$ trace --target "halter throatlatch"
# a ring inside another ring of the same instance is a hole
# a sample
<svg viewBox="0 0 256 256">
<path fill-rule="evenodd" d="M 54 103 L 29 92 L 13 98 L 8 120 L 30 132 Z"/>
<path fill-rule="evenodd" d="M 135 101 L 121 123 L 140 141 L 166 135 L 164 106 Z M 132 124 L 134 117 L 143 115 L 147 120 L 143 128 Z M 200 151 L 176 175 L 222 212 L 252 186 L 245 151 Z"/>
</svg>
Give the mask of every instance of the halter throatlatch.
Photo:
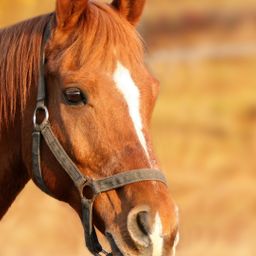
<svg viewBox="0 0 256 256">
<path fill-rule="evenodd" d="M 46 105 L 45 104 L 46 94 L 45 73 L 45 59 L 44 54 L 45 46 L 51 34 L 51 27 L 49 22 L 44 31 L 42 42 L 38 89 L 37 103 L 33 118 L 34 130 L 32 136 L 32 149 L 33 171 L 34 180 L 41 190 L 50 195 L 51 193 L 45 184 L 44 181 L 41 168 L 40 149 L 41 138 L 43 138 L 51 152 L 64 170 L 70 177 L 77 189 L 81 197 L 82 215 L 82 221 L 84 230 L 86 245 L 90 252 L 94 255 L 113 255 L 103 250 L 98 240 L 93 223 L 93 204 L 97 196 L 101 193 L 116 189 L 134 183 L 146 181 L 158 181 L 166 184 L 166 180 L 164 176 L 159 170 L 149 169 L 143 169 L 131 170 L 98 180 L 94 180 L 82 174 L 75 164 L 68 155 L 53 132 L 49 120 L 49 113 Z M 86 195 L 85 190 L 90 190 L 90 196 Z M 38 122 L 38 114 L 43 117 Z"/>
</svg>

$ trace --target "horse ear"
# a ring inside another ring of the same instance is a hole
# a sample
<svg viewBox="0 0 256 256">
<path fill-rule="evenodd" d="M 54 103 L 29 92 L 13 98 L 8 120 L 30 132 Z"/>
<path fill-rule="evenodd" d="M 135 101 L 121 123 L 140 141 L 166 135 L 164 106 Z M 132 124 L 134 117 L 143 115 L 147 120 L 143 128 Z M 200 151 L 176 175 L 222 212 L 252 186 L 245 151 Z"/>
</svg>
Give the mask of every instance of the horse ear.
<svg viewBox="0 0 256 256">
<path fill-rule="evenodd" d="M 66 29 L 74 27 L 77 23 L 82 14 L 85 13 L 87 7 L 88 1 L 89 0 L 57 0 L 56 5 L 56 11 L 57 27 L 60 29 Z"/>
<path fill-rule="evenodd" d="M 134 25 L 136 25 L 138 22 L 142 14 L 144 8 L 145 2 L 145 0 L 113 0 L 112 5 L 113 6 L 124 16 L 126 17 L 128 21 Z"/>
</svg>

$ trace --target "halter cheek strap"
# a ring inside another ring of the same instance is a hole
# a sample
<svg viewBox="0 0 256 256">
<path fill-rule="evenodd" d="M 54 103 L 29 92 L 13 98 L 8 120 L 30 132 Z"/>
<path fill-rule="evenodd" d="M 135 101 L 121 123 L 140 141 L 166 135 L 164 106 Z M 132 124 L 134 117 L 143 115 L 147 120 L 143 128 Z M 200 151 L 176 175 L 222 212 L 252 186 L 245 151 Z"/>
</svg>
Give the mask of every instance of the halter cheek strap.
<svg viewBox="0 0 256 256">
<path fill-rule="evenodd" d="M 46 104 L 45 106 L 46 93 L 46 89 L 44 73 L 45 62 L 44 57 L 44 51 L 46 43 L 50 36 L 51 32 L 51 26 L 48 24 L 45 29 L 43 36 L 41 54 L 41 59 L 39 77 L 38 92 L 36 108 L 33 116 L 34 130 L 32 136 L 32 151 L 33 173 L 33 178 L 36 184 L 47 194 L 51 195 L 51 193 L 45 184 L 43 177 L 41 168 L 40 149 L 41 139 L 43 138 L 52 153 L 63 169 L 69 176 L 73 182 L 79 193 L 81 198 L 82 214 L 82 221 L 84 229 L 85 239 L 87 247 L 93 255 L 112 255 L 103 250 L 98 240 L 93 223 L 93 204 L 97 196 L 101 193 L 123 187 L 130 184 L 147 181 L 158 181 L 166 184 L 166 180 L 161 171 L 152 169 L 141 169 L 131 170 L 108 177 L 102 179 L 94 180 L 82 174 L 75 164 L 68 155 L 53 132 L 49 120 L 49 114 Z M 43 112 L 44 116 L 44 120 L 39 123 L 37 120 L 37 116 L 38 112 Z M 90 191 L 90 196 L 87 195 L 86 191 Z"/>
</svg>

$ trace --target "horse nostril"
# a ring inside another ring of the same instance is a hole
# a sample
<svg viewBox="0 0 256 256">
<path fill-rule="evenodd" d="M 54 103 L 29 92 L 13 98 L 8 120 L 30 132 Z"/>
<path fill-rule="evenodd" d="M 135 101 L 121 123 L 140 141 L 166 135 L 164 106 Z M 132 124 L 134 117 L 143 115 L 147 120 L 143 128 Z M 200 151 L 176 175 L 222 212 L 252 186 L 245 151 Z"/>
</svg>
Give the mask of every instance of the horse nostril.
<svg viewBox="0 0 256 256">
<path fill-rule="evenodd" d="M 146 211 L 142 211 L 137 214 L 137 218 L 136 218 L 139 229 L 143 232 L 144 235 L 149 235 L 150 231 L 150 230 L 149 213 Z"/>
<path fill-rule="evenodd" d="M 148 207 L 146 207 L 140 206 L 142 207 L 137 207 L 131 210 L 128 215 L 127 223 L 127 227 L 130 235 L 132 239 L 138 246 L 147 247 L 150 243 L 150 239 L 149 235 L 151 230 L 150 229 L 150 220 L 149 211 Z"/>
</svg>

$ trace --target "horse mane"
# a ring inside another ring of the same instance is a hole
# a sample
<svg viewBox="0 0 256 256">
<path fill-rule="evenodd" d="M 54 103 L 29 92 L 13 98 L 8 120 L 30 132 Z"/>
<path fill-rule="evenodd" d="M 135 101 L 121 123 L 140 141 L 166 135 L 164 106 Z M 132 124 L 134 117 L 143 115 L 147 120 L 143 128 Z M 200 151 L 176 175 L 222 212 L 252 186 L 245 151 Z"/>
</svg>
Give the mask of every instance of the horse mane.
<svg viewBox="0 0 256 256">
<path fill-rule="evenodd" d="M 63 49 L 59 51 L 53 51 L 48 64 L 50 68 L 57 69 L 61 64 L 61 59 L 68 55 L 76 62 L 76 66 L 81 67 L 86 65 L 93 66 L 97 64 L 102 65 L 105 63 L 113 63 L 115 58 L 126 59 L 126 62 L 141 63 L 143 52 L 143 48 L 141 39 L 132 25 L 110 6 L 104 3 L 94 2 L 90 2 L 87 10 L 71 37 L 58 38 L 57 44 L 63 44 Z M 4 123 L 7 127 L 17 116 L 17 109 L 22 117 L 30 91 L 31 86 L 37 85 L 40 59 L 40 50 L 44 28 L 51 18 L 51 13 L 47 15 L 36 17 L 0 31 L 0 130 Z M 48 50 L 55 47 L 53 42 L 53 45 L 49 44 Z"/>
<path fill-rule="evenodd" d="M 33 84 L 37 84 L 38 76 L 40 53 L 40 47 L 44 28 L 50 18 L 50 15 L 45 15 L 29 20 L 25 21 L 10 27 L 0 30 L 0 106 L 0 128 L 4 125 L 8 126 L 12 122 L 13 122 L 16 116 L 17 110 L 22 114 L 26 105 L 26 101 L 29 95 L 30 89 Z"/>
</svg>

